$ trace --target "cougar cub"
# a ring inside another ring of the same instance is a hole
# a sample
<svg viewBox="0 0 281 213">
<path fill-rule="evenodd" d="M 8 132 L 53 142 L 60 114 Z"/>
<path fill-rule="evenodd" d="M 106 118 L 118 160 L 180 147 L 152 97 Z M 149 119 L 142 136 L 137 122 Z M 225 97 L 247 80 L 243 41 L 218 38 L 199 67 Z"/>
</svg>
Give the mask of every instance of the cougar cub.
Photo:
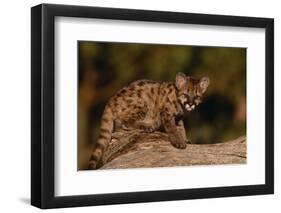
<svg viewBox="0 0 281 213">
<path fill-rule="evenodd" d="M 159 82 L 148 80 L 139 80 L 134 82 L 118 91 L 108 102 L 104 110 L 101 120 L 100 133 L 98 139 L 94 145 L 93 151 L 89 163 L 89 169 L 96 169 L 103 165 L 102 158 L 103 154 L 111 139 L 112 132 L 117 128 L 134 129 L 143 129 L 144 131 L 151 132 L 157 130 L 162 124 L 168 136 L 170 141 L 173 146 L 179 149 L 185 149 L 188 141 L 182 118 L 185 111 L 192 111 L 202 102 L 202 96 L 206 91 L 209 84 L 209 77 L 204 77 L 197 79 L 182 73 L 178 73 L 176 76 L 175 82 Z"/>
</svg>

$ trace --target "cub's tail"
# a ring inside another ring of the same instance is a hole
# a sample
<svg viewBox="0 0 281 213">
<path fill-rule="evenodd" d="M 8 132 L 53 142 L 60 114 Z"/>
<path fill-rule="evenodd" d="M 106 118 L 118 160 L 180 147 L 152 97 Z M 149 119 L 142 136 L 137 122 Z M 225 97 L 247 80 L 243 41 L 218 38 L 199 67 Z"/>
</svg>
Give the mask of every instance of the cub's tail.
<svg viewBox="0 0 281 213">
<path fill-rule="evenodd" d="M 102 163 L 102 159 L 104 152 L 111 140 L 112 133 L 114 124 L 112 112 L 110 108 L 108 107 L 106 107 L 103 114 L 101 119 L 100 132 L 98 139 L 94 145 L 93 149 L 89 162 L 88 169 L 96 169 L 102 166 L 103 162 Z"/>
</svg>

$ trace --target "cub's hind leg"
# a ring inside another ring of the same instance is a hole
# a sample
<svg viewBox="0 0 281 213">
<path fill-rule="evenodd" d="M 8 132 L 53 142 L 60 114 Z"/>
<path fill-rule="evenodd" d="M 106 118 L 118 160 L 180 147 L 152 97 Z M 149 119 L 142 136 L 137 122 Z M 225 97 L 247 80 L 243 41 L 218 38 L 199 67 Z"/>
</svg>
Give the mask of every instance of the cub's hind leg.
<svg viewBox="0 0 281 213">
<path fill-rule="evenodd" d="M 143 121 L 133 120 L 132 118 L 126 121 L 116 120 L 115 119 L 114 126 L 114 131 L 122 130 L 129 131 L 137 129 L 143 130 L 145 132 L 150 133 L 154 131 L 155 129 L 152 124 Z"/>
<path fill-rule="evenodd" d="M 151 133 L 155 131 L 155 127 L 153 126 L 153 122 L 141 121 L 137 121 L 135 124 L 136 128 L 139 129 L 140 129 L 147 133 Z"/>
<path fill-rule="evenodd" d="M 121 113 L 123 114 L 117 118 L 117 123 L 120 123 L 117 125 L 121 126 L 122 129 L 127 130 L 140 129 L 140 126 L 144 126 L 145 125 L 140 125 L 144 120 L 146 116 L 147 112 L 147 108 L 145 106 L 141 107 L 140 106 L 136 106 L 132 109 L 134 110 L 129 110 Z"/>
</svg>

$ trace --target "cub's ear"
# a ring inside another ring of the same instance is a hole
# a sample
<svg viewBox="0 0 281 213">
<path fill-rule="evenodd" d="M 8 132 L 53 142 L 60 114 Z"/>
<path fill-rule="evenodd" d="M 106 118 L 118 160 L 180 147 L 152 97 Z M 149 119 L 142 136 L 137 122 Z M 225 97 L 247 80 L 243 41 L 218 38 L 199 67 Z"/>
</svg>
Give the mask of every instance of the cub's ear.
<svg viewBox="0 0 281 213">
<path fill-rule="evenodd" d="M 186 83 L 186 75 L 184 73 L 180 72 L 178 74 L 177 72 L 175 83 L 178 90 L 179 88 L 179 90 L 183 88 Z"/>
<path fill-rule="evenodd" d="M 204 93 L 205 93 L 205 92 L 207 89 L 210 83 L 210 81 L 209 77 L 202 77 L 200 80 L 199 85 L 201 89 L 201 92 Z"/>
</svg>

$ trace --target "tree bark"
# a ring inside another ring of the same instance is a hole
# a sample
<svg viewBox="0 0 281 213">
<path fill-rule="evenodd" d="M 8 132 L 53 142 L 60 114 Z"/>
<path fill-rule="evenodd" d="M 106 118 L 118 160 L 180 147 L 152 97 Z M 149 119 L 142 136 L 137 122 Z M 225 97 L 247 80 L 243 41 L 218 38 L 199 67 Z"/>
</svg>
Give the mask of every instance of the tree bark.
<svg viewBox="0 0 281 213">
<path fill-rule="evenodd" d="M 161 132 L 145 133 L 140 130 L 135 130 L 133 131 L 122 131 L 113 133 L 112 139 L 104 155 L 103 159 L 104 165 L 99 169 L 130 168 L 140 168 L 163 167 L 181 166 L 202 165 L 234 164 L 245 164 L 247 159 L 246 154 L 246 137 L 242 136 L 234 140 L 221 143 L 211 144 L 187 144 L 187 148 L 183 150 L 175 148 L 171 145 L 166 134 Z"/>
</svg>

